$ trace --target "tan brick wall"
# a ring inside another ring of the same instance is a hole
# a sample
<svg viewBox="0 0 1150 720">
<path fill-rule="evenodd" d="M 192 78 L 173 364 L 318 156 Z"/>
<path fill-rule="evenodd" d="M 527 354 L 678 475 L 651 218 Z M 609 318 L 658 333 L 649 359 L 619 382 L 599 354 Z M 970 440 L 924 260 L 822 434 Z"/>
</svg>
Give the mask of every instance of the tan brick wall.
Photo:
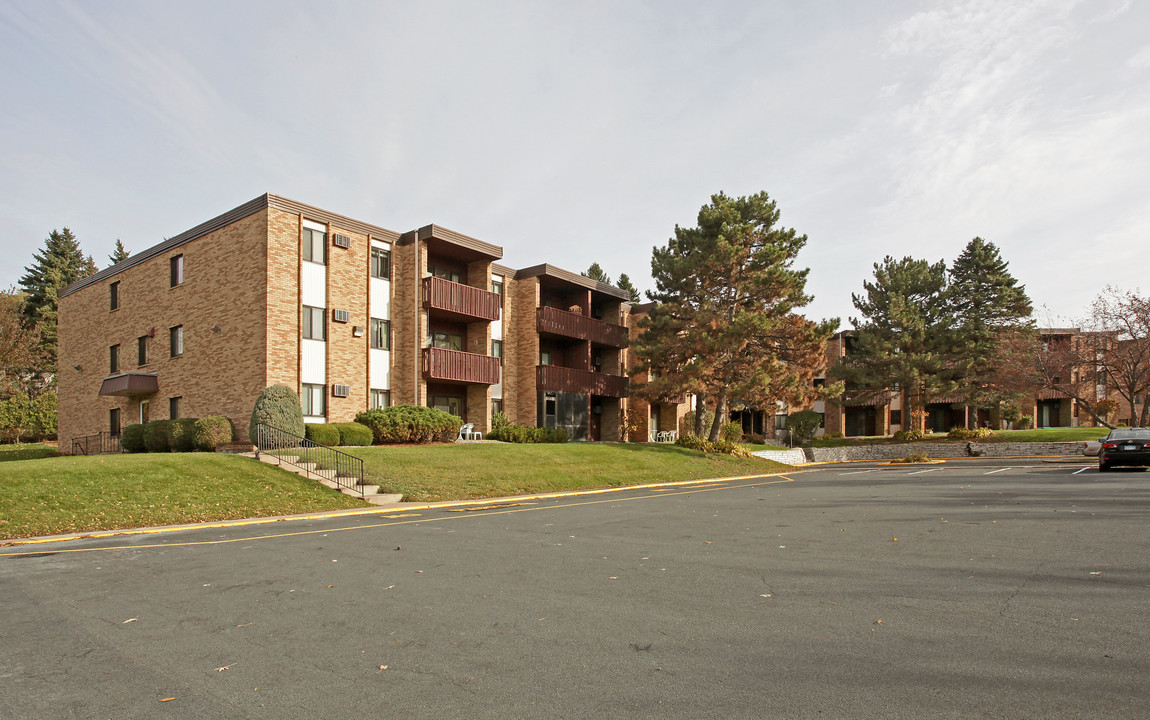
<svg viewBox="0 0 1150 720">
<path fill-rule="evenodd" d="M 507 303 L 510 309 L 511 322 L 504 322 L 504 349 L 506 374 L 504 384 L 504 408 L 511 422 L 528 426 L 538 426 L 537 403 L 536 368 L 538 364 L 540 344 L 536 323 L 536 309 L 539 305 L 540 290 L 538 277 L 510 282 Z"/>
<path fill-rule="evenodd" d="M 300 392 L 300 298 L 301 254 L 300 249 L 301 219 L 298 215 L 270 208 L 268 223 L 265 314 L 266 320 L 267 350 L 266 363 L 267 370 L 266 385 L 284 384 Z"/>
<path fill-rule="evenodd" d="M 427 313 L 418 303 L 418 284 L 426 272 L 426 250 L 424 244 L 419 243 L 419 260 L 416 268 L 415 243 L 396 242 L 393 246 L 391 325 L 393 336 L 393 349 L 391 353 L 391 391 L 393 404 L 409 404 L 424 405 L 426 401 L 426 383 L 421 380 L 419 351 L 423 348 L 427 325 Z M 418 317 L 418 330 L 415 324 Z"/>
<path fill-rule="evenodd" d="M 332 225 L 328 230 L 327 301 L 328 324 L 326 370 L 327 386 L 327 421 L 332 422 L 351 422 L 357 414 L 369 407 L 369 391 L 368 362 L 370 342 L 370 317 L 368 301 L 370 242 L 369 237 Z M 330 239 L 334 232 L 350 237 L 350 248 L 346 249 L 333 246 Z M 346 324 L 332 321 L 332 309 L 349 310 L 351 318 Z M 334 397 L 331 390 L 332 384 L 346 384 L 351 389 L 347 398 Z M 353 329 L 356 325 L 365 329 L 361 337 L 354 337 Z"/>
<path fill-rule="evenodd" d="M 265 266 L 267 213 L 262 211 L 67 296 L 60 300 L 59 341 L 59 437 L 65 451 L 72 437 L 108 430 L 108 409 L 120 407 L 123 427 L 138 421 L 139 400 L 98 396 L 102 381 L 109 373 L 109 345 L 120 343 L 120 372 L 157 372 L 159 391 L 150 399 L 150 420 L 167 418 L 170 397 L 180 396 L 181 416 L 225 415 L 232 419 L 238 432 L 244 437 L 253 402 L 266 383 L 266 339 L 263 324 L 267 277 Z M 169 288 L 169 259 L 178 253 L 184 255 L 184 284 Z M 183 325 L 184 355 L 170 358 L 169 327 Z M 137 338 L 150 333 L 148 364 L 137 365 Z M 121 308 L 109 311 L 109 284 L 120 281 Z"/>
</svg>

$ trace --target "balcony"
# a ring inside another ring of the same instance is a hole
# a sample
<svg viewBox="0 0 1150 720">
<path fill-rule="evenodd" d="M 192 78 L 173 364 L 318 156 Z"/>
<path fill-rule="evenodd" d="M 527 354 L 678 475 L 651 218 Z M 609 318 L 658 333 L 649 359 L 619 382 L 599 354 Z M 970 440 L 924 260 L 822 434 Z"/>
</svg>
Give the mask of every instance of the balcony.
<svg viewBox="0 0 1150 720">
<path fill-rule="evenodd" d="M 423 352 L 422 369 L 425 379 L 480 384 L 497 384 L 500 379 L 500 367 L 499 358 L 490 356 L 438 348 L 425 348 Z"/>
<path fill-rule="evenodd" d="M 626 327 L 606 322 L 582 315 L 550 307 L 539 307 L 537 311 L 537 332 L 548 333 L 565 337 L 589 341 L 617 348 L 628 348 L 628 331 Z"/>
<path fill-rule="evenodd" d="M 537 369 L 537 385 L 540 390 L 579 393 L 611 397 L 626 397 L 629 381 L 626 377 L 586 371 L 550 365 L 539 365 Z"/>
<path fill-rule="evenodd" d="M 500 296 L 495 293 L 436 277 L 425 277 L 422 282 L 423 307 L 447 312 L 470 321 L 481 320 L 494 321 L 500 319 Z"/>
</svg>

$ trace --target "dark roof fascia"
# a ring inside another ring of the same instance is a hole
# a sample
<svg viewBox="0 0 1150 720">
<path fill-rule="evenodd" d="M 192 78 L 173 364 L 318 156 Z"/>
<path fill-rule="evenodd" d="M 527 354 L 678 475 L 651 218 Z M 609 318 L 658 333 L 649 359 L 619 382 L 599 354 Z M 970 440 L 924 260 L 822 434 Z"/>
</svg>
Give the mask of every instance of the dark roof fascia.
<svg viewBox="0 0 1150 720">
<path fill-rule="evenodd" d="M 585 276 L 575 273 L 544 263 L 544 264 L 518 270 L 515 274 L 516 280 L 544 276 L 564 281 L 611 296 L 622 301 L 629 301 L 631 296 L 627 291 L 593 280 Z"/>
<path fill-rule="evenodd" d="M 344 229 L 392 242 L 399 240 L 399 233 L 269 193 L 258 197 L 169 239 L 130 256 L 119 263 L 81 279 L 62 289 L 59 296 L 63 297 L 108 278 L 256 213 L 266 208 L 273 208 L 300 215 L 310 220 L 332 224 Z"/>
<path fill-rule="evenodd" d="M 415 233 L 421 242 L 434 239 L 464 248 L 484 256 L 492 260 L 501 259 L 503 255 L 503 248 L 434 224 L 430 224 L 419 228 Z M 404 233 L 405 238 L 410 234 Z"/>
<path fill-rule="evenodd" d="M 492 274 L 497 274 L 514 279 L 516 271 L 512 268 L 503 265 L 498 263 L 492 263 L 491 268 Z"/>
</svg>

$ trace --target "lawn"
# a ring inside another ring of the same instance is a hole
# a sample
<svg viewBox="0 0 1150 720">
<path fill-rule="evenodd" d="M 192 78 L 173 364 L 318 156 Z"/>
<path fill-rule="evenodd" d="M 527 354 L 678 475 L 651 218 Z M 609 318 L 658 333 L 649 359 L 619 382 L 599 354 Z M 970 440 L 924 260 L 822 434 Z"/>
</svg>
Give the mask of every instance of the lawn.
<svg viewBox="0 0 1150 720">
<path fill-rule="evenodd" d="M 747 459 L 715 454 L 707 455 L 670 444 L 617 443 L 519 444 L 485 443 L 425 447 L 413 446 L 389 446 L 353 449 L 353 454 L 365 459 L 365 475 L 387 492 L 403 494 L 406 501 L 439 501 L 573 490 L 778 472 L 784 466 L 758 458 Z"/>
<path fill-rule="evenodd" d="M 283 470 L 242 457 L 207 453 L 173 454 L 169 453 L 60 457 L 10 461 L 0 470 L 0 539 L 317 512 L 369 506 L 365 503 Z M 484 443 L 478 444 L 349 448 L 351 453 L 365 460 L 365 475 L 385 491 L 404 494 L 406 500 L 431 501 L 478 498 L 778 472 L 783 466 L 761 459 L 742 459 L 724 455 L 707 455 L 672 445 L 581 443 L 538 445 Z"/>
<path fill-rule="evenodd" d="M 55 456 L 57 452 L 57 446 L 41 443 L 19 443 L 17 444 L 6 444 L 0 445 L 0 462 L 37 459 Z"/>
<path fill-rule="evenodd" d="M 55 457 L 7 462 L 0 471 L 0 538 L 11 538 L 314 512 L 368 506 L 360 501 L 279 469 L 241 457 L 220 454 L 198 453 Z"/>
<path fill-rule="evenodd" d="M 988 438 L 974 440 L 974 442 L 1075 442 L 1098 439 L 1109 433 L 1106 427 L 1061 427 L 1024 430 L 996 431 Z M 816 439 L 814 446 L 822 448 L 879 444 L 891 444 L 895 442 L 891 436 L 868 436 L 824 439 Z M 968 440 L 951 440 L 946 433 L 934 433 L 917 442 L 972 442 Z"/>
</svg>

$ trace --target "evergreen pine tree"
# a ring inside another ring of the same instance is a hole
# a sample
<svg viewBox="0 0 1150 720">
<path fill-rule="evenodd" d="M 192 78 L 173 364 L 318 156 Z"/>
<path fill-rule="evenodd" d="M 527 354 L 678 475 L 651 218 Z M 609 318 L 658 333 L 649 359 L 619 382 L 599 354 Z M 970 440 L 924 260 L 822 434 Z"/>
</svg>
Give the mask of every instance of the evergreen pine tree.
<svg viewBox="0 0 1150 720">
<path fill-rule="evenodd" d="M 629 276 L 625 273 L 621 273 L 615 286 L 622 290 L 627 291 L 630 295 L 630 302 L 635 303 L 641 302 L 641 296 L 639 292 L 630 281 Z"/>
<path fill-rule="evenodd" d="M 116 264 L 128 258 L 130 254 L 124 247 L 120 239 L 117 239 L 113 253 L 109 255 L 109 260 L 112 265 Z"/>
<path fill-rule="evenodd" d="M 610 277 L 605 273 L 597 262 L 593 262 L 586 272 L 580 273 L 584 276 L 599 282 L 610 285 L 611 281 Z"/>
<path fill-rule="evenodd" d="M 25 268 L 26 273 L 18 282 L 26 294 L 23 313 L 25 323 L 39 331 L 43 348 L 46 354 L 45 366 L 42 370 L 43 374 L 54 373 L 56 369 L 57 322 L 58 293 L 64 287 L 98 270 L 92 258 L 83 254 L 76 238 L 67 227 L 61 231 L 53 230 L 46 240 L 44 249 L 35 254 L 33 264 Z"/>
</svg>

